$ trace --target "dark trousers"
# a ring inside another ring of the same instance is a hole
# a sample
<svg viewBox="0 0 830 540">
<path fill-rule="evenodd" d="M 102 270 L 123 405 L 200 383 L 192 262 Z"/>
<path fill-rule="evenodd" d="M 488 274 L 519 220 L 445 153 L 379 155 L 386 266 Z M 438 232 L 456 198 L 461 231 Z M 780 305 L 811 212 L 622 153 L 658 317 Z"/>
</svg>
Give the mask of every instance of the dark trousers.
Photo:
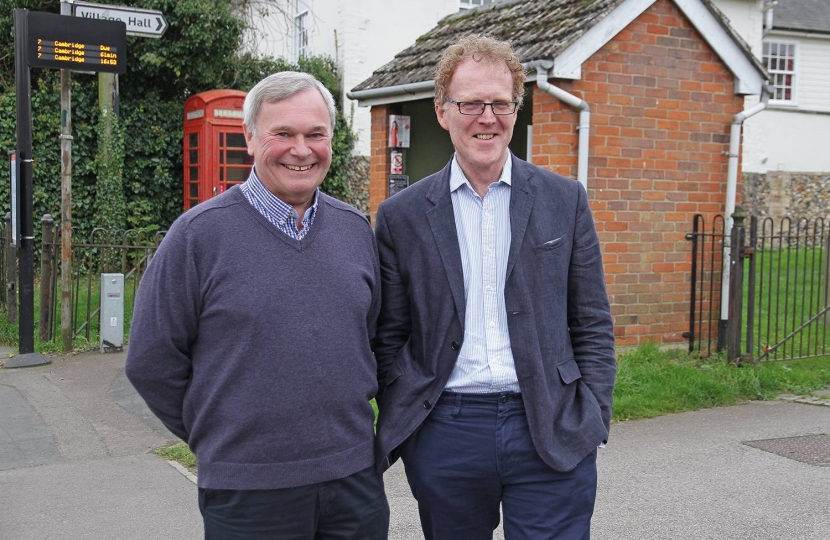
<svg viewBox="0 0 830 540">
<path fill-rule="evenodd" d="M 199 506 L 203 516 L 206 540 L 387 540 L 389 524 L 389 508 L 380 475 L 371 467 L 345 478 L 301 487 L 270 490 L 228 490 L 199 488 Z"/>
<path fill-rule="evenodd" d="M 422 526 L 426 540 L 490 540 L 499 522 L 499 507 L 501 503 L 506 540 L 589 540 L 590 522 L 595 503 L 597 478 L 595 450 L 574 469 L 567 472 L 556 471 L 541 460 L 532 443 L 521 395 L 512 393 L 479 395 L 444 392 L 421 428 L 402 447 L 402 457 L 410 487 L 418 503 Z"/>
</svg>

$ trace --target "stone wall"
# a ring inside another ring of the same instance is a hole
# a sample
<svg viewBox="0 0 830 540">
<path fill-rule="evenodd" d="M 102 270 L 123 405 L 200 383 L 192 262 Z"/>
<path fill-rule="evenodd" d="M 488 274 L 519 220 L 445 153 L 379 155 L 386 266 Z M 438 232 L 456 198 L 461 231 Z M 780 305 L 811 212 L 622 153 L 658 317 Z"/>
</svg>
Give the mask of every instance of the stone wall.
<svg viewBox="0 0 830 540">
<path fill-rule="evenodd" d="M 766 173 L 744 173 L 742 179 L 742 205 L 753 215 L 757 216 L 761 219 L 770 217 L 777 221 L 786 216 L 793 218 L 806 218 L 811 221 L 821 217 L 825 222 L 830 221 L 830 172 L 819 173 L 771 171 Z"/>
<path fill-rule="evenodd" d="M 353 155 L 349 164 L 349 177 L 348 181 L 351 194 L 350 198 L 346 202 L 354 206 L 364 214 L 368 216 L 370 211 L 369 204 L 370 159 L 365 156 Z"/>
</svg>

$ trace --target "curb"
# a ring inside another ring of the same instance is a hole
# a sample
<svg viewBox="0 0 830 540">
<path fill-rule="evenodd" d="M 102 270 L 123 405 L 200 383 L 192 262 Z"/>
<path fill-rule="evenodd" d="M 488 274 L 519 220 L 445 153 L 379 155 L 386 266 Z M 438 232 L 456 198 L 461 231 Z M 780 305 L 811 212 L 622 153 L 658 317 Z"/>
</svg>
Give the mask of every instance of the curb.
<svg viewBox="0 0 830 540">
<path fill-rule="evenodd" d="M 830 398 L 813 396 L 802 396 L 791 394 L 782 394 L 784 395 L 779 395 L 777 399 L 784 401 L 803 404 L 830 407 Z"/>
<path fill-rule="evenodd" d="M 197 476 L 192 473 L 186 468 L 179 463 L 175 461 L 171 460 L 166 460 L 168 464 L 179 472 L 189 480 L 198 486 Z"/>
</svg>

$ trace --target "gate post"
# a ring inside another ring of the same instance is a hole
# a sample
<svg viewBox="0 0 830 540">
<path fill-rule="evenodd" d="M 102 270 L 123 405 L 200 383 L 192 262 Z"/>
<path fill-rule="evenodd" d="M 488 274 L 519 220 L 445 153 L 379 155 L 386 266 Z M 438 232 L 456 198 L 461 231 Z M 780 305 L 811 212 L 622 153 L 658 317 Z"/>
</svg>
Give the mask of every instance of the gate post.
<svg viewBox="0 0 830 540">
<path fill-rule="evenodd" d="M 744 221 L 748 214 L 743 207 L 738 206 L 732 215 L 733 225 L 731 233 L 729 289 L 729 297 L 728 318 L 726 332 L 726 339 L 727 357 L 729 361 L 736 361 L 741 355 L 742 302 L 743 296 L 743 259 L 745 248 L 744 244 L 745 234 L 745 226 Z"/>
<path fill-rule="evenodd" d="M 699 221 L 703 216 L 696 214 L 693 221 L 693 232 L 685 235 L 686 240 L 692 241 L 691 281 L 689 331 L 683 333 L 683 337 L 689 339 L 688 353 L 693 353 L 695 344 L 695 321 L 696 301 L 697 301 L 696 294 L 698 248 L 699 238 L 698 234 L 699 230 Z"/>
<path fill-rule="evenodd" d="M 758 220 L 756 216 L 751 216 L 749 226 L 749 247 L 746 254 L 749 258 L 749 274 L 747 282 L 747 307 L 746 311 L 747 315 L 746 328 L 746 353 L 748 361 L 755 362 L 755 346 L 754 342 L 755 322 L 755 316 L 756 310 L 755 306 L 757 262 L 756 257 Z"/>
<path fill-rule="evenodd" d="M 824 284 L 824 309 L 830 308 L 830 233 L 825 240 L 825 245 L 824 254 L 825 258 L 824 265 L 825 269 Z M 825 313 L 824 318 L 824 322 L 825 326 L 830 324 L 830 311 Z"/>
</svg>

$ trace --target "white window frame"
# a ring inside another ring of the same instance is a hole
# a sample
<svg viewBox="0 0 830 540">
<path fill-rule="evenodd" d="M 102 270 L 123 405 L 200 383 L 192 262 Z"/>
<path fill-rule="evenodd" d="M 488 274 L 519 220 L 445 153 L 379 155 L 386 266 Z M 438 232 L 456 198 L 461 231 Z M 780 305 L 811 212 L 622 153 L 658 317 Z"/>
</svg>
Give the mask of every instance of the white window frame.
<svg viewBox="0 0 830 540">
<path fill-rule="evenodd" d="M 471 9 L 488 5 L 493 3 L 496 0 L 459 0 L 459 9 L 462 10 Z"/>
<path fill-rule="evenodd" d="M 309 33 L 310 31 L 309 25 L 310 13 L 306 1 L 302 0 L 297 0 L 295 5 L 294 24 L 294 53 L 295 61 L 310 55 L 310 45 L 309 47 L 310 37 Z"/>
<path fill-rule="evenodd" d="M 770 83 L 774 90 L 770 98 L 770 104 L 789 105 L 797 105 L 797 91 L 798 73 L 800 65 L 799 58 L 799 42 L 772 38 L 763 40 L 762 61 L 770 76 Z M 777 51 L 774 59 L 769 53 L 769 49 L 774 47 Z M 789 98 L 784 97 L 783 92 L 789 89 Z M 789 62 L 789 67 L 785 64 Z"/>
</svg>

